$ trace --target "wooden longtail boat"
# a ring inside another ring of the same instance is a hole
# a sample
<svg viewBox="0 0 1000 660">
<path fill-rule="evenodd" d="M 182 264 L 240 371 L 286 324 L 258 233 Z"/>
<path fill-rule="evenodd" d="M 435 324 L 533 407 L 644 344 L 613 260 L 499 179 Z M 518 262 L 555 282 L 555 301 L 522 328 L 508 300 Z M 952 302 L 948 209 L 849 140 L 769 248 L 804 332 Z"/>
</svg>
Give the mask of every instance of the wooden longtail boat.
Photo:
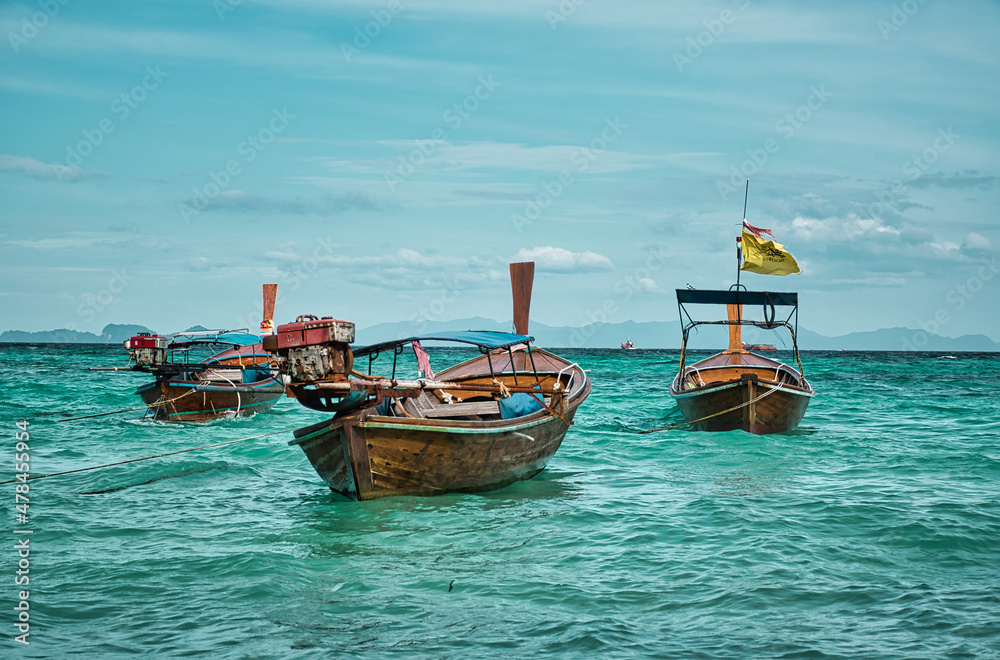
<svg viewBox="0 0 1000 660">
<path fill-rule="evenodd" d="M 126 343 L 131 344 L 130 353 L 148 349 L 141 344 L 162 343 L 165 356 L 160 364 L 138 364 L 132 369 L 154 374 L 155 380 L 136 389 L 136 393 L 149 407 L 148 417 L 160 420 L 201 422 L 224 416 L 243 416 L 269 410 L 284 395 L 284 387 L 271 365 L 272 357 L 262 350 L 259 336 L 238 332 L 180 333 L 168 340 L 164 337 L 141 335 L 130 338 Z M 199 349 L 217 348 L 226 345 L 231 347 L 198 362 L 188 362 L 188 356 Z"/>
<path fill-rule="evenodd" d="M 309 408 L 337 413 L 332 419 L 296 431 L 292 444 L 300 446 L 320 476 L 333 491 L 356 501 L 400 495 L 432 495 L 450 492 L 495 490 L 541 472 L 559 447 L 579 407 L 591 392 L 590 379 L 579 365 L 533 346 L 527 331 L 533 264 L 511 264 L 516 334 L 484 331 L 449 332 L 401 339 L 352 350 L 353 324 L 328 318 L 302 317 L 295 323 L 279 326 L 275 337 L 265 339 L 265 348 L 277 354 L 282 373 L 289 377 L 288 394 Z M 480 355 L 433 375 L 421 341 L 443 341 L 478 347 Z M 404 381 L 396 378 L 397 357 L 411 344 L 424 377 Z M 374 358 L 392 350 L 393 368 L 389 378 L 371 375 Z M 369 373 L 353 370 L 354 358 L 368 357 Z"/>
<path fill-rule="evenodd" d="M 136 389 L 136 393 L 149 407 L 147 416 L 160 420 L 201 422 L 224 416 L 245 416 L 269 410 L 284 395 L 284 388 L 270 354 L 263 350 L 260 337 L 243 331 L 208 331 L 180 333 L 169 338 L 144 332 L 125 341 L 125 348 L 129 352 L 131 369 L 154 374 L 155 380 Z M 264 321 L 261 328 L 269 327 L 273 314 L 277 285 L 265 284 L 264 289 Z"/>
<path fill-rule="evenodd" d="M 796 339 L 797 319 L 797 294 L 740 290 L 685 290 L 676 291 L 683 332 L 679 370 L 670 387 L 670 394 L 692 429 L 707 431 L 724 431 L 740 429 L 755 434 L 775 433 L 794 429 L 800 422 L 815 391 L 804 377 Z M 798 368 L 747 350 L 741 342 L 741 326 L 753 326 L 768 329 L 785 328 L 792 337 L 792 358 Z M 685 364 L 690 330 L 702 325 L 727 325 L 729 330 L 729 344 L 726 350 L 690 365 Z M 727 305 L 726 321 L 695 321 L 688 312 L 686 304 Z M 744 305 L 763 307 L 763 320 L 750 320 L 744 317 Z M 776 319 L 776 307 L 790 308 L 787 319 Z"/>
</svg>

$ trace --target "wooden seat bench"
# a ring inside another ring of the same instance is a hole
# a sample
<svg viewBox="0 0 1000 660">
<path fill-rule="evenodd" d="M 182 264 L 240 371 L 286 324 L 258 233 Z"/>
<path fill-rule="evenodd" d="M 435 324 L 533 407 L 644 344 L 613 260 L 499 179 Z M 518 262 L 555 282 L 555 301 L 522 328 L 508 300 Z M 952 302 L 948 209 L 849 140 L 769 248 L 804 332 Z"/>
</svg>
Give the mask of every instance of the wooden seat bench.
<svg viewBox="0 0 1000 660">
<path fill-rule="evenodd" d="M 499 406 L 497 401 L 477 401 L 473 402 L 464 402 L 448 404 L 444 404 L 422 409 L 420 411 L 425 418 L 439 418 L 472 415 L 487 415 L 500 413 Z"/>
</svg>

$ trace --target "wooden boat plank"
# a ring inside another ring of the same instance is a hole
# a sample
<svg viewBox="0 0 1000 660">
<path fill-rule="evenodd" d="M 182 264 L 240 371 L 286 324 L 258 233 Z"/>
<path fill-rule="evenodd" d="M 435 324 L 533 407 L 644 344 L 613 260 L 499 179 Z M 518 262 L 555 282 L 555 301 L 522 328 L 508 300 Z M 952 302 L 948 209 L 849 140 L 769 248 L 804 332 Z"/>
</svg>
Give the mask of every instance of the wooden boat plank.
<svg viewBox="0 0 1000 660">
<path fill-rule="evenodd" d="M 465 402 L 446 404 L 429 408 L 422 411 L 423 415 L 428 418 L 440 418 L 473 415 L 496 415 L 500 414 L 500 409 L 497 401 L 478 401 L 476 402 Z"/>
<path fill-rule="evenodd" d="M 768 394 L 769 388 L 762 386 L 757 392 L 751 392 L 749 386 L 739 386 L 723 389 L 703 392 L 701 397 L 693 396 L 677 397 L 677 403 L 687 420 L 701 419 L 717 412 L 738 406 L 749 401 L 755 396 L 761 397 L 756 403 L 692 424 L 692 429 L 709 431 L 742 429 L 753 433 L 771 433 L 795 428 L 803 416 L 811 394 L 796 392 L 783 387 Z M 751 408 L 755 414 L 750 418 Z"/>
<path fill-rule="evenodd" d="M 276 381 L 255 383 L 251 386 L 238 388 L 239 394 L 232 386 L 220 387 L 194 381 L 154 381 L 154 383 L 139 388 L 136 392 L 148 406 L 167 400 L 171 403 L 151 408 L 154 418 L 196 422 L 206 421 L 231 412 L 242 414 L 261 412 L 270 408 L 283 396 L 284 388 Z"/>
<path fill-rule="evenodd" d="M 350 463 L 351 470 L 354 477 L 355 486 L 359 493 L 370 491 L 373 487 L 372 476 L 367 446 L 364 435 L 356 424 L 347 419 L 341 426 L 341 432 L 344 436 Z"/>
<path fill-rule="evenodd" d="M 490 452 L 477 456 L 445 455 L 432 462 L 417 461 L 406 463 L 388 460 L 383 456 L 372 454 L 373 483 L 380 488 L 387 488 L 391 483 L 394 490 L 456 490 L 485 487 L 498 483 L 516 480 L 529 471 L 535 474 L 554 452 L 551 448 L 539 449 L 527 454 L 517 453 L 501 453 L 499 445 L 493 445 Z"/>
<path fill-rule="evenodd" d="M 454 473 L 454 466 L 461 466 L 462 471 L 472 475 L 482 475 L 496 469 L 496 464 L 514 463 L 523 459 L 543 454 L 547 449 L 545 443 L 536 441 L 528 436 L 517 445 L 506 439 L 491 437 L 487 440 L 471 442 L 469 436 L 455 436 L 443 434 L 428 443 L 416 439 L 386 436 L 369 443 L 369 457 L 373 465 L 377 463 L 387 467 L 397 467 Z"/>
<path fill-rule="evenodd" d="M 461 490 L 477 491 L 498 488 L 520 479 L 530 478 L 544 467 L 560 445 L 567 427 L 559 418 L 549 417 L 538 423 L 521 425 L 527 432 L 478 429 L 471 434 L 468 429 L 448 429 L 417 431 L 385 424 L 344 420 L 343 425 L 364 439 L 368 477 L 360 477 L 356 491 L 346 478 L 337 449 L 343 444 L 340 425 L 305 429 L 293 443 L 300 445 L 331 489 L 348 497 L 362 499 L 402 494 L 423 494 Z M 358 449 L 356 443 L 351 451 L 356 457 Z M 355 460 L 352 470 L 361 471 Z M 567 413 L 571 420 L 575 407 Z M 390 418 L 373 418 L 382 421 Z"/>
</svg>

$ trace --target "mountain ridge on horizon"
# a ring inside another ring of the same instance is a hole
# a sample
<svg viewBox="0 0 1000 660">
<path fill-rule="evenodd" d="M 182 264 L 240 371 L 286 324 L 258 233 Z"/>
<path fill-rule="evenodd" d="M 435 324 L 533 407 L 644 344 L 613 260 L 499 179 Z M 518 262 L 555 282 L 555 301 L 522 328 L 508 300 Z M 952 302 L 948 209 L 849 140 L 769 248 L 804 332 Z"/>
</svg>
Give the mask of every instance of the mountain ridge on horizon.
<svg viewBox="0 0 1000 660">
<path fill-rule="evenodd" d="M 618 348 L 627 339 L 632 339 L 638 349 L 680 349 L 681 329 L 678 321 L 653 321 L 639 322 L 630 320 L 616 323 L 596 322 L 582 327 L 552 326 L 532 321 L 528 329 L 538 346 L 558 348 Z M 952 350 L 968 352 L 1000 352 L 1000 344 L 985 335 L 965 335 L 955 338 L 946 337 L 908 328 L 887 328 L 849 333 L 841 336 L 829 337 L 800 326 L 798 332 L 799 347 L 803 350 L 874 350 L 895 351 Z M 376 343 L 402 337 L 460 328 L 464 324 L 470 324 L 466 329 L 512 331 L 512 321 L 500 322 L 480 316 L 444 322 L 407 322 L 383 323 L 357 330 L 359 343 Z M 693 335 L 689 346 L 694 349 L 724 348 L 726 341 L 725 329 L 708 327 L 703 335 Z M 743 328 L 743 340 L 749 343 L 771 344 L 783 349 L 781 335 L 756 328 Z M 790 337 L 784 332 L 784 343 L 790 344 Z"/>
<path fill-rule="evenodd" d="M 968 335 L 952 338 L 906 328 L 885 328 L 831 337 L 800 327 L 798 333 L 799 347 L 803 350 L 953 351 L 970 352 L 1000 352 L 1000 344 L 985 335 Z M 539 346 L 557 348 L 617 348 L 627 339 L 632 339 L 638 349 L 679 349 L 681 332 L 679 321 L 655 321 L 637 322 L 632 320 L 615 323 L 593 323 L 582 327 L 552 326 L 532 321 L 529 331 Z M 362 345 L 454 329 L 512 331 L 512 321 L 502 322 L 480 316 L 448 321 L 398 322 L 377 324 L 357 331 L 357 344 Z M 64 329 L 32 332 L 9 330 L 0 333 L 0 343 L 121 343 L 137 332 L 154 332 L 140 324 L 107 324 L 100 334 Z M 692 336 L 688 347 L 695 349 L 711 349 L 725 346 L 725 334 L 721 327 L 714 327 Z M 770 344 L 782 348 L 789 347 L 790 339 L 786 333 L 779 334 L 754 328 L 744 328 L 744 340 L 750 343 Z M 185 331 L 202 330 L 202 326 L 194 326 Z"/>
</svg>

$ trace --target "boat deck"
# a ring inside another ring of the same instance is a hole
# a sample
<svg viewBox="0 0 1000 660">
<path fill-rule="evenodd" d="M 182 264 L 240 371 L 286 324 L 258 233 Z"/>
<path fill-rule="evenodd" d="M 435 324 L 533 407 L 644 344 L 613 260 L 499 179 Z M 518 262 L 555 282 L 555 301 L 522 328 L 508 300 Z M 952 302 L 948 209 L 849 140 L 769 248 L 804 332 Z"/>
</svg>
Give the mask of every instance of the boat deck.
<svg viewBox="0 0 1000 660">
<path fill-rule="evenodd" d="M 750 374 L 759 381 L 776 385 L 804 389 L 808 387 L 799 372 L 786 364 L 748 352 L 723 352 L 700 361 L 684 369 L 684 373 L 675 379 L 672 389 L 676 392 L 682 392 L 709 387 L 718 386 L 737 381 Z"/>
<path fill-rule="evenodd" d="M 386 415 L 422 419 L 446 419 L 493 421 L 503 419 L 502 402 L 509 402 L 513 399 L 496 399 L 489 392 L 432 390 L 420 392 L 419 396 L 399 399 L 385 409 Z M 571 374 L 563 374 L 559 391 L 553 394 L 538 393 L 533 395 L 525 393 L 513 394 L 528 405 L 531 413 L 550 408 L 563 397 L 572 379 Z M 556 381 L 556 374 L 539 374 L 541 387 L 550 393 Z M 509 386 L 513 383 L 508 374 L 499 378 Z"/>
</svg>

